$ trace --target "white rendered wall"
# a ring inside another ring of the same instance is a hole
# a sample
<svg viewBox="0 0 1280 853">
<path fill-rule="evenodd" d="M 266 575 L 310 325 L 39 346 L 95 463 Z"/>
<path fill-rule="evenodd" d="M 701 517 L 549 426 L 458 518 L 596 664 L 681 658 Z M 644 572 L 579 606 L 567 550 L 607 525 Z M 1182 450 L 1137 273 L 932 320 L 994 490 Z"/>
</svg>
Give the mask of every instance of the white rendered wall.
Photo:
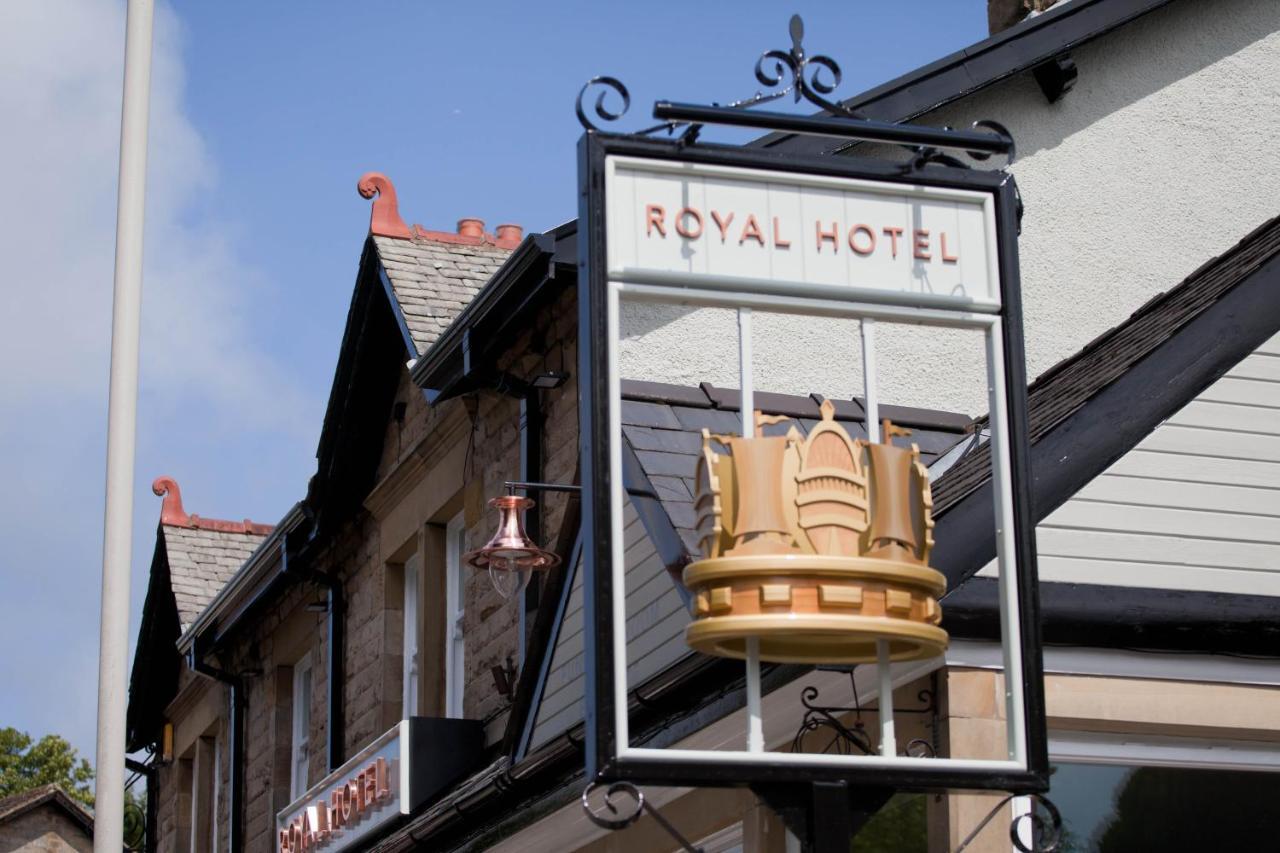
<svg viewBox="0 0 1280 853">
<path fill-rule="evenodd" d="M 1124 319 L 1155 294 L 1171 288 L 1207 260 L 1223 252 L 1280 208 L 1280 3 L 1275 0 L 1180 0 L 1072 53 L 1080 73 L 1075 88 L 1056 104 L 1048 104 L 1030 74 L 995 86 L 922 119 L 925 124 L 963 126 L 980 117 L 1004 122 L 1018 141 L 1019 159 L 1013 169 L 1027 207 L 1020 244 L 1029 376 L 1035 377 Z M 624 312 L 623 368 L 625 375 L 657 381 L 737 386 L 734 318 L 729 314 L 635 306 Z M 881 401 L 978 414 L 986 411 L 980 342 L 971 334 L 879 327 Z M 848 396 L 861 394 L 856 322 L 756 316 L 756 385 L 763 390 Z"/>
</svg>

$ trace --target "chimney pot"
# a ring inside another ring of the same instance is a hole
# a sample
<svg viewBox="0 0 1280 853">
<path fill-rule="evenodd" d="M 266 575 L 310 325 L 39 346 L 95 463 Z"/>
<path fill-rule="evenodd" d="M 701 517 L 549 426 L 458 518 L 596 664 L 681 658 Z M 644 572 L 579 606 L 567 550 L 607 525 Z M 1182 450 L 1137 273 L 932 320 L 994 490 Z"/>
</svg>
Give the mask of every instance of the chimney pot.
<svg viewBox="0 0 1280 853">
<path fill-rule="evenodd" d="M 501 224 L 496 227 L 496 236 L 498 243 L 515 245 L 519 244 L 523 236 L 523 230 L 522 226 L 514 224 Z"/>
<path fill-rule="evenodd" d="M 457 226 L 457 231 L 459 235 L 468 237 L 483 238 L 484 234 L 484 220 L 476 218 L 463 218 L 458 221 Z"/>
</svg>

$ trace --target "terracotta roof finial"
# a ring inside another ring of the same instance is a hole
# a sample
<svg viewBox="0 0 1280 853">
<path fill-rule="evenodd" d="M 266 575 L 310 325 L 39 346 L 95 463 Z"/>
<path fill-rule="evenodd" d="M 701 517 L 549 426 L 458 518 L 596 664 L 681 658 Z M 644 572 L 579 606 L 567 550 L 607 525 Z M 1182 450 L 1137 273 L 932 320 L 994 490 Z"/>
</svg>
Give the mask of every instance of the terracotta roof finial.
<svg viewBox="0 0 1280 853">
<path fill-rule="evenodd" d="M 408 239 L 412 236 L 410 230 L 401 218 L 398 209 L 397 196 L 394 186 L 386 176 L 377 172 L 368 172 L 359 179 L 357 187 L 359 193 L 363 198 L 370 199 L 375 197 L 372 209 L 370 225 L 370 233 L 384 236 Z"/>
<path fill-rule="evenodd" d="M 164 497 L 160 522 L 165 525 L 188 527 L 192 526 L 191 520 L 184 510 L 180 489 L 175 479 L 168 476 L 160 476 L 155 479 L 152 485 L 152 490 L 155 495 Z"/>
</svg>

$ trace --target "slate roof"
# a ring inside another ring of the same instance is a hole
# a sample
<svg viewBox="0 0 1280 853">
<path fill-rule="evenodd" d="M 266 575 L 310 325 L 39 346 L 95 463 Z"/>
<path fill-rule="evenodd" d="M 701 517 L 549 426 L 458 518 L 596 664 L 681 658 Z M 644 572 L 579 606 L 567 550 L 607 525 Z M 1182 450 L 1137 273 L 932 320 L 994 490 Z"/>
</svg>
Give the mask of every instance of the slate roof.
<svg viewBox="0 0 1280 853">
<path fill-rule="evenodd" d="M 93 816 L 91 812 L 71 797 L 58 784 L 48 784 L 0 799 L 0 824 L 10 821 L 31 810 L 46 804 L 51 804 L 61 808 L 92 837 L 93 831 Z"/>
<path fill-rule="evenodd" d="M 418 354 L 425 353 L 460 312 L 479 292 L 510 254 L 510 250 L 486 242 L 460 243 L 420 236 L 413 239 L 394 238 L 375 234 L 372 238 L 394 292 L 395 299 Z"/>
<path fill-rule="evenodd" d="M 697 554 L 693 502 L 695 465 L 701 449 L 701 429 L 723 434 L 741 432 L 739 390 L 719 388 L 708 383 L 693 387 L 623 380 L 621 389 L 623 401 L 621 417 L 624 438 L 634 451 L 642 469 L 689 554 Z M 910 441 L 919 445 L 923 464 L 929 465 L 968 435 L 973 421 L 965 415 L 896 406 L 880 406 L 880 415 L 912 430 Z M 793 423 L 806 435 L 820 420 L 821 395 L 797 396 L 758 392 L 754 396 L 755 407 L 766 414 L 788 416 L 791 420 L 764 427 L 765 435 L 784 434 Z M 865 413 L 861 400 L 835 400 L 836 418 L 854 438 L 866 438 Z"/>
<path fill-rule="evenodd" d="M 161 525 L 170 574 L 170 580 L 182 632 L 190 626 L 269 534 L 271 527 L 264 525 L 252 525 L 243 530 L 227 530 L 203 526 L 201 519 L 193 519 L 194 526 Z"/>
<path fill-rule="evenodd" d="M 1129 319 L 1091 341 L 1081 351 L 1057 364 L 1028 387 L 1029 442 L 1034 445 L 1173 335 L 1280 252 L 1280 217 L 1275 217 L 1253 231 L 1231 249 L 1205 263 L 1174 288 L 1156 296 L 1134 312 Z M 957 461 L 933 486 L 934 513 L 940 516 L 989 479 L 991 467 L 989 447 L 984 443 Z"/>
</svg>

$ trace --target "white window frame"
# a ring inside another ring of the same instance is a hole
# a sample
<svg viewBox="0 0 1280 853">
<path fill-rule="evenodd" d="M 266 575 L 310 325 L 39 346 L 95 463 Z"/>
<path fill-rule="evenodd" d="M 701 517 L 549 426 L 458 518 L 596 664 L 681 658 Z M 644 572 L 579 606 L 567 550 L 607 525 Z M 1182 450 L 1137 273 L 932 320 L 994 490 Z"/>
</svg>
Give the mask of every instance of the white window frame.
<svg viewBox="0 0 1280 853">
<path fill-rule="evenodd" d="M 293 668 L 292 707 L 292 732 L 290 748 L 290 801 L 296 800 L 306 791 L 309 771 L 310 733 L 310 715 L 314 682 L 311 651 L 309 651 L 296 661 Z"/>
<path fill-rule="evenodd" d="M 445 632 L 445 717 L 462 718 L 464 714 L 465 656 L 465 645 L 463 632 L 465 607 L 465 567 L 462 560 L 465 530 L 464 516 L 460 513 L 447 524 L 446 531 L 445 570 L 446 581 Z"/>
<path fill-rule="evenodd" d="M 407 718 L 420 714 L 421 678 L 420 640 L 421 628 L 420 622 L 421 556 L 417 552 L 405 561 L 402 568 L 403 578 L 403 618 L 402 717 Z"/>
</svg>

